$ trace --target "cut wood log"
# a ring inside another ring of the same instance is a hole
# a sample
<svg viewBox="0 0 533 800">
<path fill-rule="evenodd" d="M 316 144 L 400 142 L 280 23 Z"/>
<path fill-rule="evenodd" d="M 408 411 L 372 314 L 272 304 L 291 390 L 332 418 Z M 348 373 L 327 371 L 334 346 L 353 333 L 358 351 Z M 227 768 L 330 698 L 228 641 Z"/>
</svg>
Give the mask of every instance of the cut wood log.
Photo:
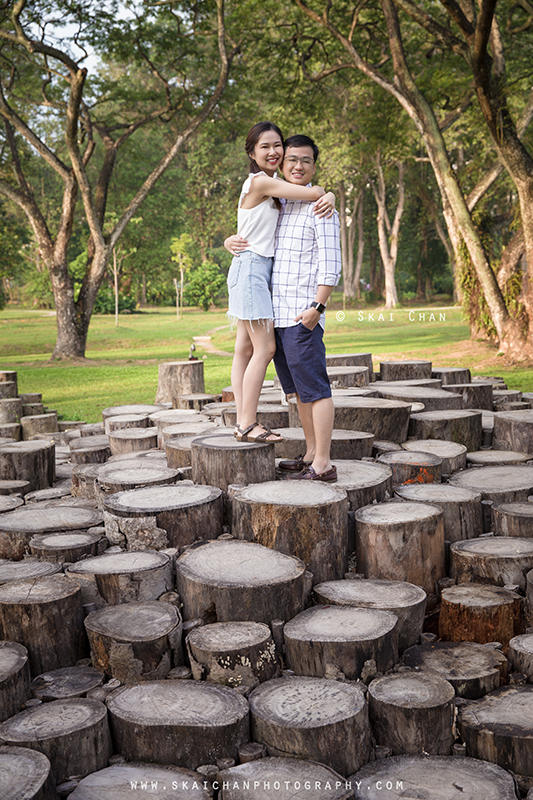
<svg viewBox="0 0 533 800">
<path fill-rule="evenodd" d="M 366 660 L 374 660 L 378 671 L 385 672 L 398 662 L 398 618 L 393 613 L 372 608 L 320 605 L 305 610 L 285 624 L 284 630 L 285 654 L 288 667 L 298 675 L 324 677 L 332 665 L 343 673 L 350 681 L 359 679 Z"/>
<path fill-rule="evenodd" d="M 47 672 L 37 676 L 31 683 L 31 690 L 34 697 L 44 701 L 51 701 L 61 699 L 85 697 L 89 691 L 102 685 L 104 680 L 103 672 L 90 666 L 73 666 Z"/>
<path fill-rule="evenodd" d="M 232 492 L 232 533 L 236 538 L 255 542 L 287 554 L 295 556 L 305 562 L 312 573 L 316 582 L 341 578 L 348 569 L 348 504 L 346 491 L 338 486 L 314 483 L 311 488 L 307 482 L 271 481 L 237 488 Z"/>
<path fill-rule="evenodd" d="M 521 685 L 501 687 L 483 698 L 459 709 L 457 724 L 469 756 L 496 763 L 505 769 L 512 770 L 515 774 L 533 776 L 533 731 L 531 725 L 533 714 L 533 686 Z"/>
<path fill-rule="evenodd" d="M 81 438 L 85 438 L 97 436 L 104 436 L 105 434 L 104 423 L 87 423 L 89 424 L 80 425 L 78 429 L 79 434 Z"/>
<path fill-rule="evenodd" d="M 47 413 L 21 417 L 20 422 L 22 434 L 22 439 L 26 441 L 32 439 L 35 435 L 53 432 L 57 432 L 57 411 Z"/>
<path fill-rule="evenodd" d="M 431 483 L 441 483 L 442 459 L 436 455 L 429 452 L 403 450 L 383 453 L 378 457 L 378 461 L 385 464 L 391 468 L 393 485 Z"/>
<path fill-rule="evenodd" d="M 67 573 L 78 580 L 82 586 L 84 604 L 96 602 L 99 607 L 105 604 L 114 605 L 136 601 L 144 601 L 157 600 L 163 593 L 174 590 L 173 563 L 166 553 L 146 551 L 148 552 L 125 552 L 99 556 L 94 558 L 88 558 L 71 565 L 67 569 Z"/>
<path fill-rule="evenodd" d="M 15 398 L 17 395 L 17 383 L 14 381 L 2 381 L 0 384 L 0 398 Z"/>
<path fill-rule="evenodd" d="M 332 460 L 336 461 L 340 459 L 359 460 L 363 457 L 372 457 L 372 446 L 374 439 L 374 435 L 367 432 L 343 430 L 333 430 L 330 454 Z M 287 459 L 294 459 L 299 455 L 305 454 L 306 446 L 302 427 L 284 428 L 279 430 L 284 440 L 274 445 L 276 458 Z"/>
<path fill-rule="evenodd" d="M 161 436 L 163 446 L 165 446 L 168 439 L 178 437 L 186 437 L 204 435 L 221 430 L 214 423 L 206 419 L 199 421 L 193 419 L 189 422 L 178 423 L 166 426 L 162 429 Z"/>
<path fill-rule="evenodd" d="M 106 708 L 102 703 L 86 698 L 76 698 L 55 701 L 33 707 L 14 716 L 0 726 L 0 740 L 7 744 L 34 749 L 46 755 L 50 761 L 53 775 L 57 785 L 72 775 L 84 776 L 106 766 L 112 753 L 112 749 Z"/>
<path fill-rule="evenodd" d="M 453 687 L 448 681 L 436 674 L 420 672 L 389 675 L 377 678 L 370 683 L 368 690 L 369 716 L 373 732 L 377 743 L 390 748 L 393 755 L 425 753 L 432 755 L 450 755 L 455 739 L 453 730 L 455 706 L 455 692 Z"/>
<path fill-rule="evenodd" d="M 342 397 L 334 396 L 333 401 L 335 410 L 334 423 L 334 429 L 356 430 L 368 432 L 381 439 L 385 439 L 400 443 L 406 441 L 411 407 L 408 403 L 376 397 L 366 397 L 362 396 Z M 295 399 L 290 399 L 289 404 L 289 427 L 299 427 L 300 423 Z"/>
<path fill-rule="evenodd" d="M 383 387 L 379 381 L 376 385 L 376 389 L 380 397 L 386 398 L 392 400 L 397 400 L 409 403 L 414 402 L 423 403 L 426 412 L 459 409 L 463 407 L 461 398 L 453 395 L 449 392 L 442 389 L 427 387 L 386 384 Z"/>
<path fill-rule="evenodd" d="M 467 450 L 465 446 L 457 443 L 443 440 L 432 439 L 408 441 L 401 446 L 406 450 L 411 451 L 429 453 L 437 456 L 442 459 L 442 475 L 450 475 L 466 467 L 467 455 Z"/>
<path fill-rule="evenodd" d="M 277 676 L 279 669 L 275 648 L 270 628 L 263 623 L 241 621 L 209 624 L 196 628 L 187 635 L 186 643 L 192 674 L 195 680 L 205 680 L 226 685 L 231 687 L 242 686 L 254 687 Z"/>
<path fill-rule="evenodd" d="M 456 578 L 458 584 L 473 582 L 503 586 L 508 585 L 517 585 L 523 592 L 526 587 L 526 573 L 533 568 L 533 538 L 503 537 L 494 536 L 453 543 L 451 547 L 452 565 L 452 577 Z"/>
<path fill-rule="evenodd" d="M 439 620 L 439 637 L 448 641 L 465 641 L 483 643 L 495 641 L 501 642 L 506 653 L 510 639 L 523 632 L 522 600 L 520 595 L 503 587 L 470 583 L 457 585 L 443 590 L 441 596 L 441 608 Z"/>
<path fill-rule="evenodd" d="M 22 415 L 22 404 L 19 397 L 15 397 L 13 398 L 4 398 L 0 399 L 0 423 L 18 423 L 20 418 Z"/>
<path fill-rule="evenodd" d="M 105 408 L 102 412 L 102 417 L 105 425 L 106 420 L 113 416 L 122 415 L 128 415 L 132 414 L 137 415 L 142 415 L 146 414 L 149 415 L 162 410 L 162 406 L 158 405 L 142 404 L 127 404 L 125 405 L 114 406 Z"/>
<path fill-rule="evenodd" d="M 172 402 L 174 397 L 185 394 L 205 393 L 204 378 L 204 364 L 202 360 L 186 361 L 180 361 L 163 363 L 159 365 L 159 371 L 158 386 L 155 401 L 157 403 Z"/>
<path fill-rule="evenodd" d="M 71 481 L 67 479 L 63 481 L 57 481 L 52 488 L 38 490 L 25 494 L 25 502 L 27 506 L 51 500 L 55 500 L 65 498 L 71 498 L 71 494 L 70 489 L 71 485 Z"/>
<path fill-rule="evenodd" d="M 0 515 L 0 558 L 21 559 L 29 547 L 30 542 L 34 535 L 55 532 L 81 530 L 85 530 L 101 524 L 103 520 L 101 512 L 88 508 L 78 508 L 65 506 L 49 508 L 45 508 L 35 505 L 31 505 Z"/>
<path fill-rule="evenodd" d="M 268 757 L 219 771 L 217 775 L 217 783 L 221 787 L 220 800 L 250 800 L 250 787 L 253 787 L 253 800 L 272 800 L 273 795 L 279 800 L 290 800 L 300 795 L 308 800 L 353 800 L 353 789 L 346 785 L 345 779 L 332 769 L 314 761 L 291 758 Z"/>
<path fill-rule="evenodd" d="M 529 633 L 514 637 L 510 640 L 509 645 L 508 657 L 510 666 L 510 671 L 517 672 L 525 675 L 529 683 L 533 682 L 533 633 Z"/>
<path fill-rule="evenodd" d="M 33 560 L 13 561 L 6 560 L 0 563 L 0 585 L 19 580 L 29 580 L 55 574 L 61 571 L 61 565 L 57 563 L 42 562 Z"/>
<path fill-rule="evenodd" d="M 93 665 L 108 677 L 117 679 L 125 684 L 164 679 L 173 667 L 183 665 L 182 634 L 182 621 L 178 609 L 174 606 L 163 602 L 133 602 L 109 607 L 94 611 L 85 618 L 85 627 L 89 640 Z"/>
<path fill-rule="evenodd" d="M 440 507 L 443 511 L 444 533 L 444 540 L 452 542 L 475 538 L 483 533 L 483 521 L 481 499 L 481 494 L 471 490 L 445 484 L 423 484 L 416 486 L 398 486 L 395 491 L 397 496 L 403 500 L 433 504 Z"/>
<path fill-rule="evenodd" d="M 150 450 L 157 447 L 157 443 L 158 437 L 156 428 L 149 427 L 143 428 L 129 428 L 114 430 L 109 435 L 109 444 L 112 455 L 140 451 Z"/>
<path fill-rule="evenodd" d="M 483 450 L 474 452 L 467 453 L 467 458 L 468 466 L 503 466 L 524 464 L 531 460 L 531 455 L 513 451 L 491 450 Z"/>
<path fill-rule="evenodd" d="M 122 414 L 110 416 L 104 419 L 104 427 L 105 435 L 109 435 L 117 430 L 141 428 L 145 428 L 151 426 L 151 421 L 149 418 L 149 413 L 142 414 Z"/>
<path fill-rule="evenodd" d="M 450 477 L 450 484 L 471 490 L 480 493 L 483 500 L 489 500 L 497 504 L 519 502 L 526 502 L 528 496 L 533 492 L 533 466 L 522 466 L 488 467 L 471 468 Z"/>
<path fill-rule="evenodd" d="M 371 747 L 371 734 L 365 697 L 361 686 L 311 677 L 296 677 L 271 680 L 254 689 L 249 698 L 252 736 L 254 740 L 265 745 L 269 756 L 287 756 L 310 759 L 325 764 L 346 777 L 369 760 Z"/>
<path fill-rule="evenodd" d="M 0 382 L 12 382 L 17 383 L 17 372 L 10 370 L 4 370 L 0 372 Z"/>
<path fill-rule="evenodd" d="M 436 674 L 448 681 L 453 686 L 457 696 L 471 699 L 477 699 L 491 692 L 507 679 L 507 659 L 500 650 L 484 645 L 471 642 L 434 642 L 410 648 L 403 654 L 402 663 L 413 669 Z"/>
<path fill-rule="evenodd" d="M 191 393 L 187 394 L 183 394 L 173 398 L 172 401 L 173 408 L 180 409 L 193 409 L 198 411 L 202 410 L 204 405 L 214 402 L 220 402 L 222 399 L 222 395 L 209 394 L 205 393 Z"/>
<path fill-rule="evenodd" d="M 98 464 L 105 463 L 111 455 L 109 437 L 105 435 L 82 436 L 71 440 L 69 443 L 71 454 L 71 460 L 76 464 Z"/>
<path fill-rule="evenodd" d="M 419 379 L 432 377 L 432 365 L 430 361 L 420 360 L 401 360 L 397 361 L 391 360 L 390 361 L 380 362 L 380 375 L 382 381 L 391 381 Z"/>
<path fill-rule="evenodd" d="M 0 423 L 0 437 L 2 437 L 2 444 L 7 444 L 13 441 L 19 441 L 21 438 L 21 426 L 19 422 L 15 423 Z"/>
<path fill-rule="evenodd" d="M 0 496 L 0 513 L 4 513 L 10 511 L 12 511 L 24 505 L 24 500 L 20 497 L 15 496 L 11 495 Z"/>
<path fill-rule="evenodd" d="M 336 462 L 338 479 L 336 484 L 347 492 L 350 510 L 354 511 L 359 508 L 375 502 L 379 503 L 389 498 L 392 493 L 392 472 L 389 466 L 365 461 L 340 460 Z"/>
<path fill-rule="evenodd" d="M 56 800 L 57 796 L 51 770 L 50 761 L 43 754 L 28 748 L 5 746 L 0 746 L 0 794 L 4 800 Z"/>
<path fill-rule="evenodd" d="M 450 410 L 448 411 L 427 411 L 412 414 L 409 424 L 409 436 L 415 439 L 441 439 L 455 442 L 464 445 L 468 451 L 480 450 L 482 442 L 482 418 L 481 411 L 463 410 Z"/>
<path fill-rule="evenodd" d="M 22 643 L 28 649 L 31 673 L 37 675 L 48 670 L 73 665 L 87 654 L 87 646 L 83 625 L 83 611 L 80 585 L 77 581 L 63 575 L 54 575 L 11 582 L 0 586 L 0 639 Z"/>
<path fill-rule="evenodd" d="M 95 499 L 95 483 L 99 473 L 100 468 L 105 465 L 99 464 L 78 464 L 73 466 L 71 481 L 71 494 L 75 497 L 90 499 Z"/>
<path fill-rule="evenodd" d="M 442 386 L 449 385 L 467 383 L 471 383 L 471 374 L 469 368 L 432 367 L 432 376 L 441 380 Z"/>
<path fill-rule="evenodd" d="M 23 404 L 35 402 L 42 402 L 42 393 L 30 392 L 32 393 L 18 393 L 19 398 Z"/>
<path fill-rule="evenodd" d="M 22 410 L 21 418 L 22 417 L 41 415 L 45 414 L 44 405 L 41 403 L 28 403 L 24 404 L 21 404 Z M 56 432 L 51 428 L 48 430 L 38 430 L 39 433 L 48 432 Z M 22 437 L 25 438 L 32 438 L 31 437 Z M 56 422 L 57 420 L 57 413 L 56 415 Z M 58 428 L 55 429 L 57 432 Z"/>
<path fill-rule="evenodd" d="M 0 446 L 0 478 L 4 480 L 29 480 L 30 491 L 50 487 L 55 481 L 55 446 L 53 442 L 43 441 L 17 442 Z"/>
<path fill-rule="evenodd" d="M 117 748 L 127 759 L 152 761 L 195 769 L 202 764 L 215 763 L 222 758 L 237 758 L 239 746 L 249 740 L 249 713 L 247 701 L 238 693 L 224 686 L 204 682 L 178 681 L 157 681 L 122 687 L 111 692 L 107 699 L 113 734 Z"/>
<path fill-rule="evenodd" d="M 493 446 L 494 450 L 509 450 L 526 453 L 533 454 L 533 410 L 498 412 L 494 414 L 494 423 Z"/>
<path fill-rule="evenodd" d="M 107 537 L 111 543 L 126 546 L 128 550 L 162 549 L 168 547 L 182 547 L 200 539 L 214 539 L 222 533 L 223 515 L 222 490 L 214 486 L 194 485 L 187 481 L 180 481 L 176 484 L 164 486 L 152 486 L 119 493 L 108 496 L 104 499 L 104 519 Z"/>
<path fill-rule="evenodd" d="M 432 799 L 443 798 L 471 800 L 517 800 L 514 777 L 494 764 L 472 758 L 447 756 L 406 755 L 382 759 L 366 765 L 350 779 L 355 791 L 355 800 L 382 800 L 385 786 L 387 800 L 404 800 L 406 788 L 415 797 Z"/>
<path fill-rule="evenodd" d="M 0 723 L 19 712 L 22 705 L 31 695 L 30 684 L 31 680 L 28 651 L 21 643 L 9 641 L 0 641 Z M 0 766 L 0 787 L 1 783 L 2 768 Z"/>
<path fill-rule="evenodd" d="M 438 506 L 407 501 L 401 503 L 393 502 L 367 506 L 355 511 L 357 568 L 367 577 L 406 581 L 420 586 L 429 594 L 435 594 L 437 582 L 445 575 L 444 552 L 444 535 L 443 512 Z"/>
<path fill-rule="evenodd" d="M 204 418 L 205 415 L 195 410 L 173 409 L 164 409 L 150 415 L 150 419 L 153 425 L 157 428 L 158 434 L 158 447 L 163 449 L 163 444 L 162 433 L 163 429 L 171 425 L 185 423 L 196 423 L 206 421 Z"/>
<path fill-rule="evenodd" d="M 18 494 L 22 497 L 28 492 L 30 491 L 30 482 L 26 480 L 0 480 L 0 496 Z M 0 445 L 8 442 L 4 441 L 0 441 Z"/>
<path fill-rule="evenodd" d="M 252 621 L 269 623 L 274 619 L 288 619 L 299 613 L 304 607 L 306 566 L 301 560 L 255 543 L 235 540 L 219 540 L 189 547 L 176 562 L 176 580 L 177 590 L 183 602 L 183 615 L 185 620 L 201 618 L 205 623 L 239 621 Z"/>
<path fill-rule="evenodd" d="M 327 372 L 331 385 L 337 387 L 351 387 L 358 386 L 363 387 L 369 385 L 370 379 L 368 367 L 362 366 L 331 366 L 327 365 Z"/>
<path fill-rule="evenodd" d="M 169 467 L 180 469 L 190 467 L 192 462 L 192 441 L 201 434 L 196 434 L 189 436 L 176 436 L 165 440 L 165 452 Z"/>
<path fill-rule="evenodd" d="M 392 612 L 398 619 L 398 641 L 400 653 L 417 643 L 422 632 L 426 605 L 426 594 L 422 588 L 406 582 L 375 579 L 350 579 L 321 583 L 314 586 L 314 596 L 318 604 L 327 605 L 327 604 L 379 609 Z"/>
<path fill-rule="evenodd" d="M 269 403 L 262 403 L 257 406 L 257 413 L 256 418 L 258 422 L 272 429 L 285 428 L 289 426 L 289 412 L 286 406 Z M 236 406 L 223 409 L 222 416 L 224 426 L 235 427 L 237 420 Z"/>
<path fill-rule="evenodd" d="M 243 485 L 275 480 L 275 460 L 273 444 L 237 442 L 231 431 L 224 435 L 214 435 L 199 437 L 192 442 L 191 447 L 193 481 L 198 484 L 204 484 L 218 487 L 225 492 L 230 484 Z"/>
<path fill-rule="evenodd" d="M 127 797 L 134 787 L 140 788 L 146 786 L 150 795 L 150 800 L 166 800 L 170 797 L 174 800 L 212 800 L 212 788 L 207 787 L 196 772 L 168 765 L 162 766 L 150 763 L 138 763 L 121 763 L 113 765 L 83 778 L 69 796 L 70 800 L 120 800 L 121 795 Z"/>
<path fill-rule="evenodd" d="M 459 396 L 462 402 L 462 408 L 469 409 L 482 409 L 493 410 L 494 401 L 493 396 L 493 388 L 490 382 L 477 381 L 477 382 L 462 383 L 452 384 L 445 387 L 446 391 L 453 393 Z"/>
<path fill-rule="evenodd" d="M 117 493 L 136 489 L 166 485 L 175 485 L 182 477 L 182 473 L 178 470 L 152 463 L 146 460 L 144 462 L 125 460 L 121 462 L 108 463 L 98 469 L 94 487 L 94 495 L 99 507 L 103 508 L 106 497 Z"/>
<path fill-rule="evenodd" d="M 351 353 L 349 354 L 326 354 L 326 361 L 327 367 L 346 366 L 367 366 L 372 381 L 373 379 L 373 365 L 371 353 Z"/>
</svg>

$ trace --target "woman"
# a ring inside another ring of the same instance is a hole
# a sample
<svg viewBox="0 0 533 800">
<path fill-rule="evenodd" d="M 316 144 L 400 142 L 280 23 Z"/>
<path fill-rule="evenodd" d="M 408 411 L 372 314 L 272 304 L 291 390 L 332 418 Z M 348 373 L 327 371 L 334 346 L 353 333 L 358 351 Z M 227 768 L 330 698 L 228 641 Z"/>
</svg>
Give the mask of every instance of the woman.
<svg viewBox="0 0 533 800">
<path fill-rule="evenodd" d="M 334 205 L 334 197 L 319 186 L 305 187 L 287 183 L 274 177 L 283 160 L 283 137 L 279 128 L 271 122 L 262 122 L 252 126 L 244 145 L 250 161 L 250 174 L 243 185 L 238 207 L 238 235 L 249 243 L 246 250 L 234 256 L 228 275 L 229 306 L 228 317 L 238 323 L 231 379 L 237 410 L 236 438 L 240 441 L 275 442 L 282 441 L 282 437 L 256 421 L 258 401 L 267 367 L 275 352 L 272 302 L 270 288 L 277 220 L 281 206 L 279 198 L 304 201 L 317 201 L 315 212 L 322 216 L 331 212 Z"/>
</svg>

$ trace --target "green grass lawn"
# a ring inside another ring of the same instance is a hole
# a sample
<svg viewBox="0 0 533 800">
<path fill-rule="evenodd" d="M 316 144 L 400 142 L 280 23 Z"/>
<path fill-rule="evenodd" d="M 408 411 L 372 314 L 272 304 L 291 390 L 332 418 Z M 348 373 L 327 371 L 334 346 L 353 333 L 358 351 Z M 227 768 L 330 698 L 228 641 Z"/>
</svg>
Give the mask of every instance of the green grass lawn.
<svg viewBox="0 0 533 800">
<path fill-rule="evenodd" d="M 228 325 L 224 310 L 204 312 L 187 308 L 179 321 L 172 308 L 150 309 L 138 314 L 120 315 L 118 328 L 112 316 L 93 315 L 89 336 L 86 363 L 51 362 L 49 358 L 54 346 L 56 333 L 54 313 L 45 311 L 34 311 L 9 307 L 0 313 L 0 368 L 17 370 L 20 392 L 42 392 L 44 404 L 56 410 L 66 419 L 82 419 L 89 422 L 100 421 L 103 407 L 117 404 L 154 402 L 160 362 L 186 359 L 194 336 L 211 336 L 211 350 L 197 348 L 196 355 L 204 360 L 205 387 L 207 392 L 216 393 L 230 383 L 231 356 L 236 332 Z M 329 353 L 372 352 L 376 371 L 380 361 L 405 358 L 421 358 L 431 360 L 435 366 L 468 366 L 474 374 L 503 376 L 510 387 L 533 392 L 533 368 L 508 366 L 497 354 L 496 349 L 485 343 L 472 341 L 459 308 L 441 306 L 404 308 L 391 311 L 366 306 L 344 311 L 338 298 L 329 312 L 325 341 Z M 274 377 L 274 368 L 270 365 L 266 377 Z"/>
</svg>

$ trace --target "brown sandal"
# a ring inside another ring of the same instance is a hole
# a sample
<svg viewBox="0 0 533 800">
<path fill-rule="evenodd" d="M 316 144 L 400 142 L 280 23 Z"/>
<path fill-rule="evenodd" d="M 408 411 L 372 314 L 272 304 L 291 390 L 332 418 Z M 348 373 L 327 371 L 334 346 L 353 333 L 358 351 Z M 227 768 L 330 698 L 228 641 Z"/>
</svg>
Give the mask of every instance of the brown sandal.
<svg viewBox="0 0 533 800">
<path fill-rule="evenodd" d="M 272 431 L 267 427 L 256 421 L 243 430 L 238 426 L 236 426 L 239 432 L 236 436 L 237 441 L 244 442 L 273 443 L 272 444 L 283 441 L 283 436 Z M 249 434 L 256 426 L 260 426 L 265 429 L 262 433 L 255 436 L 249 436 Z M 276 439 L 268 439 L 269 436 L 276 436 Z"/>
</svg>

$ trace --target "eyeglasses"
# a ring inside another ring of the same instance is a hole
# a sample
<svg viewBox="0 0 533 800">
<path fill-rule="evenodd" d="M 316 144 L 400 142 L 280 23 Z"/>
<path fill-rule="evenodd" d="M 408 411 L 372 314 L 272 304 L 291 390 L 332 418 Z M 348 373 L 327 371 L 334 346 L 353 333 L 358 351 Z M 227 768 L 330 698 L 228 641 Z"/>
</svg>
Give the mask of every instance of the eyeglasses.
<svg viewBox="0 0 533 800">
<path fill-rule="evenodd" d="M 287 156 L 284 160 L 287 164 L 294 165 L 300 163 L 304 166 L 309 166 L 314 163 L 314 159 L 308 157 L 298 158 L 294 156 Z"/>
</svg>

